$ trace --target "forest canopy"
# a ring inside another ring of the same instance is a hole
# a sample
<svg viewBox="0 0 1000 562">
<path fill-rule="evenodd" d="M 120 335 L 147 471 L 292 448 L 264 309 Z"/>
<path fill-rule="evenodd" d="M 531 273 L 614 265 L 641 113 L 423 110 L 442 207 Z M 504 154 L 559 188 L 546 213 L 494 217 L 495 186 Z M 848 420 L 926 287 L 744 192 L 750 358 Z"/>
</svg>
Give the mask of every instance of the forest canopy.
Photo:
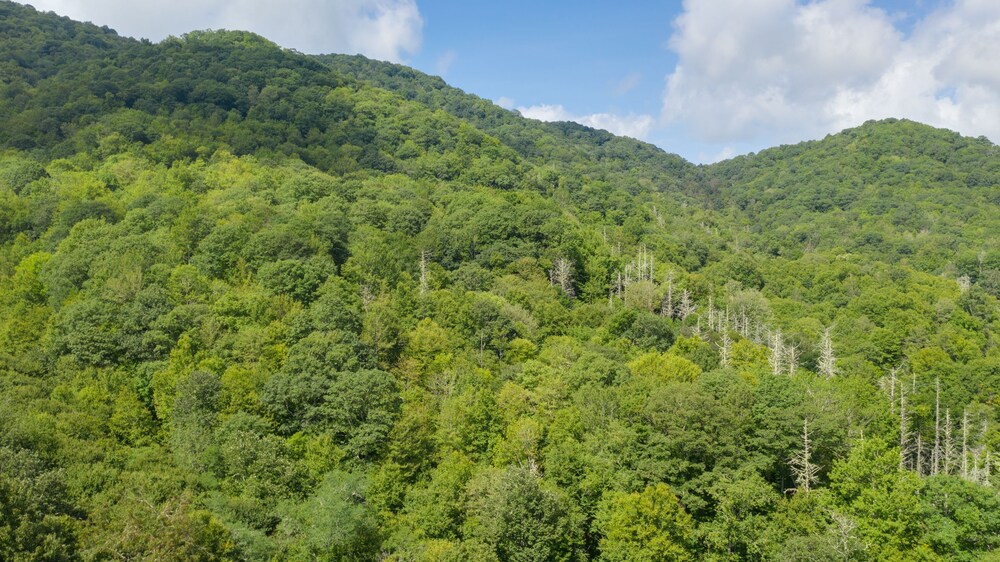
<svg viewBox="0 0 1000 562">
<path fill-rule="evenodd" d="M 1000 560 L 1000 481 L 995 458 L 1000 446 L 1000 149 L 993 143 L 903 120 L 869 122 L 826 138 L 698 167 L 650 145 L 574 124 L 535 122 L 406 67 L 345 55 L 305 56 L 243 31 L 195 32 L 153 44 L 6 1 L 0 6 L 0 560 L 351 560 L 361 561 Z"/>
</svg>

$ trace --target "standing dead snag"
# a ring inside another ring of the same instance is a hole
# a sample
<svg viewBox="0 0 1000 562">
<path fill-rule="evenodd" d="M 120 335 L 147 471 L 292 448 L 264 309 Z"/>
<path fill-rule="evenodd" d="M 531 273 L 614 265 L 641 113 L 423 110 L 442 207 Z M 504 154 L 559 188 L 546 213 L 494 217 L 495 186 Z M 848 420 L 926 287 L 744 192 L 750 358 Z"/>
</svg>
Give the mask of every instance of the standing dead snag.
<svg viewBox="0 0 1000 562">
<path fill-rule="evenodd" d="M 687 319 L 690 315 L 694 314 L 697 309 L 697 305 L 694 304 L 691 298 L 690 292 L 685 288 L 682 293 L 681 300 L 678 306 L 677 313 L 678 317 L 683 321 Z"/>
<path fill-rule="evenodd" d="M 669 318 L 673 318 L 675 312 L 675 308 L 673 296 L 673 271 L 669 271 L 666 280 L 666 292 L 661 304 L 661 315 L 665 316 Z"/>
<path fill-rule="evenodd" d="M 831 330 L 828 326 L 824 331 L 821 339 L 820 348 L 820 357 L 817 366 L 820 374 L 827 378 L 832 378 L 836 373 L 836 360 L 833 348 L 831 334 Z"/>
<path fill-rule="evenodd" d="M 952 421 L 950 413 L 950 409 L 946 408 L 944 432 L 943 469 L 945 474 L 951 474 L 955 455 L 955 449 L 952 432 Z"/>
<path fill-rule="evenodd" d="M 729 361 L 732 343 L 732 340 L 729 335 L 728 331 L 724 331 L 722 334 L 719 345 L 720 363 L 722 367 L 726 367 L 729 365 Z"/>
<path fill-rule="evenodd" d="M 936 387 L 935 402 L 935 429 L 934 446 L 932 451 L 931 474 L 934 475 L 938 474 L 943 463 L 942 458 L 941 420 L 940 411 L 940 379 L 936 378 L 935 383 Z"/>
<path fill-rule="evenodd" d="M 788 374 L 792 377 L 797 371 L 799 360 L 799 351 L 797 346 L 789 345 L 784 347 L 784 353 Z"/>
<path fill-rule="evenodd" d="M 553 268 L 549 271 L 550 283 L 551 285 L 560 287 L 565 294 L 571 298 L 575 298 L 575 290 L 573 286 L 574 280 L 574 267 L 572 262 L 564 257 L 560 257 L 553 262 Z"/>
<path fill-rule="evenodd" d="M 900 415 L 899 438 L 899 449 L 900 453 L 899 470 L 903 470 L 907 468 L 907 458 L 910 452 L 909 433 L 909 417 L 906 403 L 905 386 L 901 385 L 899 395 L 899 411 Z"/>
<path fill-rule="evenodd" d="M 427 267 L 429 259 L 430 252 L 425 249 L 421 250 L 419 266 L 420 272 L 420 276 L 419 280 L 420 286 L 419 290 L 421 295 L 426 294 L 428 287 Z"/>
<path fill-rule="evenodd" d="M 803 424 L 803 432 L 802 437 L 803 445 L 801 450 L 789 460 L 789 465 L 794 477 L 797 489 L 807 492 L 810 491 L 812 485 L 818 481 L 819 466 L 811 462 L 811 445 L 809 436 L 808 419 L 804 419 Z"/>
<path fill-rule="evenodd" d="M 785 348 L 782 334 L 780 330 L 775 330 L 770 335 L 770 348 L 769 363 L 772 369 L 772 374 L 779 375 L 783 372 L 784 360 L 784 352 Z"/>
<path fill-rule="evenodd" d="M 968 460 L 969 415 L 967 409 L 963 412 L 962 425 L 962 440 L 961 467 L 961 474 L 962 478 L 969 479 Z"/>
</svg>

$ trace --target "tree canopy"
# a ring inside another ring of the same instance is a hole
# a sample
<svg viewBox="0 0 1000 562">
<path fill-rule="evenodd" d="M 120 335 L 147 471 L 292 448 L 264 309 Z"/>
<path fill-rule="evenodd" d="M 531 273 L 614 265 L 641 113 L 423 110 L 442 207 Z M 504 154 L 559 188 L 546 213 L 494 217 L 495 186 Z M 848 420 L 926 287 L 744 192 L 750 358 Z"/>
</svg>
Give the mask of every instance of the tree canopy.
<svg viewBox="0 0 1000 562">
<path fill-rule="evenodd" d="M 240 31 L 195 32 L 153 44 L 9 2 L 0 2 L 0 533 L 2 560 L 497 560 L 981 560 L 1000 550 L 1000 502 L 996 456 L 1000 441 L 1000 149 L 988 142 L 902 120 L 873 121 L 823 139 L 699 167 L 644 143 L 574 124 L 534 122 L 406 67 L 345 55 L 306 56 Z"/>
</svg>

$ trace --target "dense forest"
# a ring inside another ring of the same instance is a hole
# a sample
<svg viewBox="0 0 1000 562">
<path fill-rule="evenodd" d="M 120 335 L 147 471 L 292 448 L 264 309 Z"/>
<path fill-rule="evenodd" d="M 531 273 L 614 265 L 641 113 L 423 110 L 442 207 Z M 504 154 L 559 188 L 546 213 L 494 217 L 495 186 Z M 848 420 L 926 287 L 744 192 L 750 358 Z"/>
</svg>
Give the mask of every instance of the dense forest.
<svg viewBox="0 0 1000 562">
<path fill-rule="evenodd" d="M 0 560 L 656 561 L 665 560 L 1000 560 L 1000 147 L 905 120 L 873 122 L 818 140 L 698 167 L 645 143 L 574 124 L 531 121 L 407 67 L 347 55 L 306 56 L 242 31 L 195 32 L 153 44 L 4 0 L 0 15 Z"/>
</svg>

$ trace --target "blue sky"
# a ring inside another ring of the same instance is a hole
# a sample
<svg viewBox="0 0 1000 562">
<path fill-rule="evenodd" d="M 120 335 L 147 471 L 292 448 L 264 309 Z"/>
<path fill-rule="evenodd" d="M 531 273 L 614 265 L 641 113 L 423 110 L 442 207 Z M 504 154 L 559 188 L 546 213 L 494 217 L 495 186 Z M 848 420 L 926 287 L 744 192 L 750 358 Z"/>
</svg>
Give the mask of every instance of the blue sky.
<svg viewBox="0 0 1000 562">
<path fill-rule="evenodd" d="M 757 150 L 781 142 L 804 140 L 816 135 L 753 138 L 738 136 L 722 142 L 700 140 L 679 127 L 657 125 L 667 78 L 674 70 L 679 58 L 669 43 L 675 31 L 675 21 L 686 8 L 681 1 L 657 2 L 625 0 L 614 2 L 534 2 L 519 0 L 502 3 L 423 0 L 419 4 L 424 23 L 422 49 L 405 61 L 425 72 L 440 75 L 457 87 L 535 116 L 570 117 L 606 114 L 635 119 L 651 115 L 654 120 L 647 133 L 643 127 L 620 127 L 620 132 L 633 134 L 694 161 L 714 160 L 720 156 Z M 913 32 L 913 26 L 944 3 L 907 0 L 886 0 L 870 3 L 870 7 L 882 11 L 904 37 Z"/>
<path fill-rule="evenodd" d="M 424 18 L 424 48 L 411 61 L 418 69 L 436 74 L 445 69 L 444 77 L 454 85 L 494 100 L 507 97 L 522 105 L 561 104 L 571 110 L 588 113 L 605 111 L 643 113 L 658 112 L 665 78 L 676 62 L 676 57 L 666 46 L 673 20 L 680 11 L 680 2 L 651 3 L 634 1 L 595 2 L 585 8 L 578 2 L 531 2 L 519 0 L 505 3 L 467 2 L 449 1 L 420 3 Z M 449 59 L 453 59 L 450 65 L 441 65 Z"/>
<path fill-rule="evenodd" d="M 996 0 L 695 0 L 660 2 L 620 1 L 478 2 L 447 0 L 177 0 L 33 0 L 36 7 L 115 28 L 122 34 L 157 40 L 194 29 L 219 28 L 251 29 L 281 44 L 308 53 L 347 52 L 400 62 L 445 78 L 449 83 L 535 119 L 576 121 L 645 140 L 697 162 L 708 162 L 780 144 L 818 138 L 873 118 L 902 117 L 1000 141 L 1000 65 L 994 62 L 1000 47 L 1000 3 Z"/>
</svg>

